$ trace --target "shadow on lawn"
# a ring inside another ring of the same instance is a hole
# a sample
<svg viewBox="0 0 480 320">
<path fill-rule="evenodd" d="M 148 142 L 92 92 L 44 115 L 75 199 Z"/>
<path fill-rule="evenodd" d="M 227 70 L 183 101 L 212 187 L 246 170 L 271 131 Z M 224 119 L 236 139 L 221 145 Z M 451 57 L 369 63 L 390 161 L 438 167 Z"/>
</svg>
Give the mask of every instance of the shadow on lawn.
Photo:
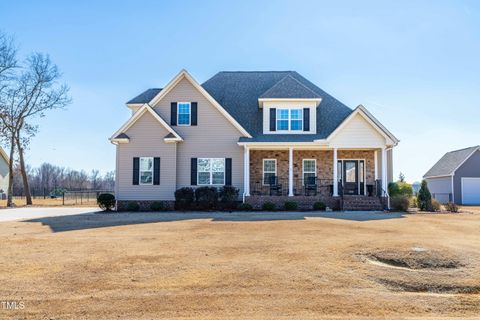
<svg viewBox="0 0 480 320">
<path fill-rule="evenodd" d="M 73 215 L 47 217 L 24 220 L 21 222 L 39 222 L 43 225 L 48 225 L 53 232 L 59 232 L 98 228 L 129 225 L 166 222 L 201 219 L 205 219 L 213 221 L 249 222 L 266 221 L 303 220 L 307 218 L 321 218 L 347 220 L 360 222 L 380 220 L 397 219 L 404 217 L 404 213 L 387 213 L 365 212 L 200 212 L 160 212 L 130 213 L 126 212 L 124 213 L 89 213 Z"/>
</svg>

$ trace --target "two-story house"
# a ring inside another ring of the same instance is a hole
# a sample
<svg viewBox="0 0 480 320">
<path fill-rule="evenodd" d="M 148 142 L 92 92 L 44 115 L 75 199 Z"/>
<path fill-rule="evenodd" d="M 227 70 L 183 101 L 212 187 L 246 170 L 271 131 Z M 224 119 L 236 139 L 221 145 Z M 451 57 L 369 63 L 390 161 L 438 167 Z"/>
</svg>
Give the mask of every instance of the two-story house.
<svg viewBox="0 0 480 320">
<path fill-rule="evenodd" d="M 152 201 L 174 201 L 174 190 L 185 187 L 232 185 L 240 189 L 241 199 L 257 207 L 267 200 L 281 204 L 288 200 L 297 201 L 303 208 L 310 208 L 315 201 L 323 201 L 332 208 L 357 209 L 379 209 L 387 203 L 387 183 L 392 180 L 392 150 L 400 141 L 391 133 L 361 105 L 352 110 L 294 71 L 240 72 L 219 72 L 201 85 L 187 71 L 183 70 L 163 88 L 149 89 L 126 103 L 133 115 L 110 139 L 116 146 L 116 179 L 115 194 L 120 210 L 130 201 L 136 201 L 145 206 Z"/>
</svg>

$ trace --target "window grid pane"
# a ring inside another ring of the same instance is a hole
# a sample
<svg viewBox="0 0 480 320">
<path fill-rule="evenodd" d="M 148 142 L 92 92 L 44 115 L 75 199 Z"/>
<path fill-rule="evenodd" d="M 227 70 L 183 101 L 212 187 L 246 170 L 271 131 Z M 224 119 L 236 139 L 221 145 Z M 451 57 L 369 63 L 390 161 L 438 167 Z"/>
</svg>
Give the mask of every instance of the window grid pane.
<svg viewBox="0 0 480 320">
<path fill-rule="evenodd" d="M 315 160 L 304 160 L 303 165 L 304 163 L 304 172 L 315 173 L 315 167 L 316 165 Z"/>
<path fill-rule="evenodd" d="M 197 165 L 198 185 L 221 185 L 225 184 L 225 158 L 199 158 L 197 161 Z"/>
<path fill-rule="evenodd" d="M 188 103 L 179 103 L 178 108 L 178 124 L 182 125 L 186 125 L 190 124 L 190 104 Z"/>
</svg>

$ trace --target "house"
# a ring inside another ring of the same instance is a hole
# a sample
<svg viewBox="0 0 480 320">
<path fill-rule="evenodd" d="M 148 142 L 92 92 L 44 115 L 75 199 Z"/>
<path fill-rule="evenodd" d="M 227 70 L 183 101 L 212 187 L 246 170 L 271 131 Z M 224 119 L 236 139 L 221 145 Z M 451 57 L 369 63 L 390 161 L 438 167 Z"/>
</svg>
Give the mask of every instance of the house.
<svg viewBox="0 0 480 320">
<path fill-rule="evenodd" d="M 148 89 L 126 103 L 133 115 L 110 139 L 116 146 L 116 191 L 117 207 L 121 209 L 130 201 L 138 201 L 142 207 L 155 200 L 174 201 L 174 190 L 185 187 L 233 185 L 239 189 L 243 200 L 257 207 L 267 200 L 281 205 L 288 200 L 299 202 L 300 207 L 310 208 L 315 201 L 322 201 L 332 208 L 357 209 L 381 209 L 387 202 L 387 185 L 392 179 L 392 153 L 399 140 L 390 132 L 364 107 L 360 105 L 352 110 L 294 71 L 238 72 L 219 72 L 201 85 L 187 71 L 183 70 L 163 88 Z"/>
<path fill-rule="evenodd" d="M 8 188 L 9 168 L 9 158 L 1 146 L 0 148 L 0 199 L 5 199 Z"/>
<path fill-rule="evenodd" d="M 432 195 L 432 197 L 443 203 L 450 202 L 454 202 L 458 204 L 469 205 L 480 205 L 480 146 L 476 146 L 453 151 L 447 153 L 424 175 L 424 179 L 427 181 L 428 187 Z"/>
</svg>

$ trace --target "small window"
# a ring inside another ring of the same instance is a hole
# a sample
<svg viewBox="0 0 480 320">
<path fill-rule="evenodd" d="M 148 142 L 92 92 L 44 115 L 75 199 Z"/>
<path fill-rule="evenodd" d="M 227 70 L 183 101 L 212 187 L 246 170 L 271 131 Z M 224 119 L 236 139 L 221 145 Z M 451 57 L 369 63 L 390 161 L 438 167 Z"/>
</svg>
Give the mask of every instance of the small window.
<svg viewBox="0 0 480 320">
<path fill-rule="evenodd" d="M 291 110 L 290 111 L 290 130 L 294 131 L 303 130 L 303 110 L 301 109 L 293 109 Z"/>
<path fill-rule="evenodd" d="M 140 184 L 145 185 L 153 184 L 153 157 L 141 157 L 139 160 L 139 176 Z"/>
<path fill-rule="evenodd" d="M 315 178 L 316 176 L 316 160 L 314 159 L 304 159 L 303 162 L 303 177 L 304 183 L 309 183 L 309 178 Z"/>
<path fill-rule="evenodd" d="M 288 122 L 289 116 L 289 110 L 287 109 L 278 109 L 277 112 L 277 130 L 288 130 L 289 128 L 289 120 Z"/>
<path fill-rule="evenodd" d="M 177 114 L 178 114 L 177 124 L 180 125 L 190 125 L 191 121 L 191 106 L 190 102 L 179 102 L 178 105 L 178 110 Z"/>
<path fill-rule="evenodd" d="M 225 158 L 199 158 L 197 161 L 197 177 L 198 185 L 225 185 Z"/>
<path fill-rule="evenodd" d="M 263 162 L 263 185 L 269 185 L 272 180 L 272 178 L 276 176 L 276 160 L 274 159 L 264 159 Z"/>
</svg>

